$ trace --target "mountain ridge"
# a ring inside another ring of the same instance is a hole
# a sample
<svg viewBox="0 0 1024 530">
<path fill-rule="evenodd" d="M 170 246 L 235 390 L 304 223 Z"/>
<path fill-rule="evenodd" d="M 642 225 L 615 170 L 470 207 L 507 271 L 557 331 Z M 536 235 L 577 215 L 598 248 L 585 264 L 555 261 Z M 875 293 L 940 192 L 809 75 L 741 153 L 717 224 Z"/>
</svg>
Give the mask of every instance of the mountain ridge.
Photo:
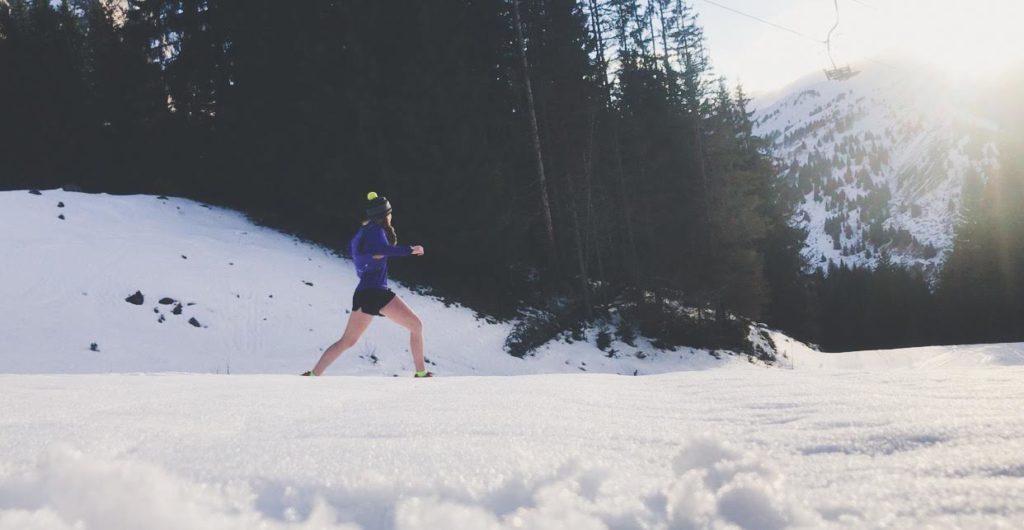
<svg viewBox="0 0 1024 530">
<path fill-rule="evenodd" d="M 781 168 L 779 177 L 791 186 L 791 199 L 796 205 L 791 223 L 807 232 L 802 253 L 809 271 L 827 271 L 830 266 L 876 267 L 883 261 L 919 270 L 934 280 L 952 249 L 955 229 L 960 218 L 961 200 L 965 187 L 975 182 L 981 184 L 998 168 L 998 124 L 976 111 L 983 96 L 980 86 L 964 83 L 919 64 L 904 62 L 865 65 L 856 77 L 842 83 L 808 75 L 777 96 L 760 98 L 768 104 L 755 112 L 755 133 L 764 138 Z"/>
</svg>

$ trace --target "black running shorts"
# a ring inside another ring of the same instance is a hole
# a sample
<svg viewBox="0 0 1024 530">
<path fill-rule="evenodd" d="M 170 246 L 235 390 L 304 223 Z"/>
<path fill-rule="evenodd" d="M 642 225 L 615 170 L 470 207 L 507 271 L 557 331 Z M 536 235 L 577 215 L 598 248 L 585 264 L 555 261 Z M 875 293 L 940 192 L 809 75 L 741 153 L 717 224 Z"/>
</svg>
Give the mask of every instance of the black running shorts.
<svg viewBox="0 0 1024 530">
<path fill-rule="evenodd" d="M 380 309 L 389 303 L 396 295 L 391 289 L 372 288 L 366 288 L 368 289 L 356 290 L 353 295 L 352 311 L 358 310 L 370 315 L 381 316 Z"/>
</svg>

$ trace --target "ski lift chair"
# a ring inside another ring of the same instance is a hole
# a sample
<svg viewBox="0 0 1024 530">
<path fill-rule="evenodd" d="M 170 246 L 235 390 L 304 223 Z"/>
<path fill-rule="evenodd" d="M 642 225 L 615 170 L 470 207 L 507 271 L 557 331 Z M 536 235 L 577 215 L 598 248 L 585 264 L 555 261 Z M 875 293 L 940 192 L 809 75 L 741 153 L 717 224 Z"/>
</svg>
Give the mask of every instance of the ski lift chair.
<svg viewBox="0 0 1024 530">
<path fill-rule="evenodd" d="M 828 80 L 835 81 L 845 81 L 859 74 L 860 72 L 851 68 L 850 66 L 845 66 L 841 67 L 835 67 L 832 69 L 826 69 L 824 72 Z"/>
<path fill-rule="evenodd" d="M 835 62 L 832 54 L 831 43 L 833 33 L 839 26 L 840 22 L 838 0 L 834 0 L 836 19 L 834 25 L 830 30 L 826 39 L 824 42 L 828 56 L 833 69 L 827 69 L 823 71 L 829 81 L 845 81 L 855 76 L 861 72 L 854 70 L 849 66 L 838 67 Z"/>
</svg>

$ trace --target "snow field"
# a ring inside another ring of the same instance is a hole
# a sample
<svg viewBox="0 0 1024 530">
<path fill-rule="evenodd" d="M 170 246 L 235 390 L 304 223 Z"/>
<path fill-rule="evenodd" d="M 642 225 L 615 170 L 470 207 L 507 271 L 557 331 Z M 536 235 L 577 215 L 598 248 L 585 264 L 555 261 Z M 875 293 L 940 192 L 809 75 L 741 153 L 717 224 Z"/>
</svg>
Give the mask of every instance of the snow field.
<svg viewBox="0 0 1024 530">
<path fill-rule="evenodd" d="M 356 279 L 348 260 L 247 221 L 241 214 L 180 199 L 21 191 L 0 194 L 0 530 L 99 529 L 551 529 L 1024 528 L 1024 343 L 823 354 L 779 333 L 770 334 L 781 355 L 776 369 L 725 354 L 720 361 L 700 350 L 660 351 L 641 338 L 635 348 L 615 341 L 612 359 L 588 342 L 550 342 L 526 360 L 512 358 L 501 349 L 511 324 L 489 322 L 467 309 L 394 287 L 425 321 L 430 369 L 448 377 L 414 381 L 405 333 L 379 318 L 359 343 L 330 368 L 329 374 L 379 376 L 303 378 L 292 375 L 308 368 L 341 332 Z M 141 306 L 124 300 L 137 290 L 145 295 Z M 582 373 L 663 374 L 651 378 Z"/>
<path fill-rule="evenodd" d="M 314 365 L 323 351 L 343 334 L 357 278 L 350 261 L 270 229 L 256 226 L 239 213 L 178 198 L 96 195 L 43 189 L 40 196 L 23 191 L 0 192 L 0 335 L 0 372 L 23 373 L 191 372 L 196 373 L 301 373 Z M 743 358 L 725 356 L 719 361 L 701 350 L 660 351 L 641 338 L 634 347 L 615 341 L 611 347 L 620 353 L 612 359 L 593 346 L 594 329 L 588 342 L 547 344 L 526 361 L 509 356 L 502 347 L 513 325 L 484 320 L 470 309 L 415 293 L 393 282 L 391 286 L 423 319 L 428 368 L 442 375 L 500 375 L 581 371 L 628 374 L 647 374 L 749 363 Z M 329 375 L 406 375 L 414 371 L 407 332 L 385 319 L 377 318 L 360 341 L 330 368 Z M 144 296 L 141 306 L 125 302 L 137 290 Z M 355 232 L 356 226 L 339 226 L 340 232 Z M 401 235 L 401 213 L 396 211 L 396 224 Z M 193 317 L 200 327 L 188 324 Z"/>
<path fill-rule="evenodd" d="M 371 530 L 527 528 L 531 529 L 822 528 L 1014 528 L 1024 524 L 1024 417 L 1018 411 L 1024 392 L 1024 368 L 1005 367 L 997 369 L 852 371 L 718 370 L 635 378 L 592 374 L 509 377 L 455 377 L 425 381 L 386 378 L 190 375 L 1 375 L 0 387 L 0 529 L 51 528 L 339 528 Z"/>
</svg>

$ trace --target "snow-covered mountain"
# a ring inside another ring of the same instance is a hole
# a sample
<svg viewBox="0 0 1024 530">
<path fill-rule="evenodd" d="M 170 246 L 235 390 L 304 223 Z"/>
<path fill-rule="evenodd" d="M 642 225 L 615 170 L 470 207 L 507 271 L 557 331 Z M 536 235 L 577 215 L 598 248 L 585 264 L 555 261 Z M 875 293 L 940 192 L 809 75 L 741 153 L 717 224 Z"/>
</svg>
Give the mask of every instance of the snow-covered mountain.
<svg viewBox="0 0 1024 530">
<path fill-rule="evenodd" d="M 41 192 L 15 191 L 0 194 L 0 372 L 26 373 L 169 372 L 240 373 L 299 373 L 312 367 L 323 350 L 343 333 L 357 277 L 349 260 L 276 231 L 254 225 L 240 213 L 178 198 L 98 195 L 47 190 Z M 428 364 L 432 370 L 445 375 L 603 372 L 636 375 L 717 367 L 733 363 L 752 366 L 745 355 L 721 355 L 695 349 L 662 350 L 641 337 L 629 345 L 614 338 L 604 352 L 595 346 L 599 329 L 588 329 L 584 341 L 567 336 L 542 346 L 524 359 L 512 357 L 503 348 L 516 323 L 483 318 L 471 310 L 393 285 L 424 321 Z M 377 318 L 360 342 L 329 368 L 329 374 L 408 375 L 413 371 L 407 333 L 389 321 Z M 752 325 L 750 339 L 768 358 L 776 355 L 763 327 Z"/>
<path fill-rule="evenodd" d="M 804 254 L 810 269 L 827 268 L 829 263 L 875 267 L 884 254 L 894 263 L 919 269 L 934 277 L 951 250 L 955 226 L 960 214 L 961 195 L 968 178 L 983 181 L 998 166 L 997 125 L 980 114 L 982 89 L 911 63 L 868 64 L 858 76 L 844 82 L 828 81 L 820 73 L 797 83 L 775 100 L 757 101 L 756 133 L 767 139 L 783 170 L 781 177 L 793 185 L 800 202 L 792 222 L 808 231 Z"/>
</svg>

